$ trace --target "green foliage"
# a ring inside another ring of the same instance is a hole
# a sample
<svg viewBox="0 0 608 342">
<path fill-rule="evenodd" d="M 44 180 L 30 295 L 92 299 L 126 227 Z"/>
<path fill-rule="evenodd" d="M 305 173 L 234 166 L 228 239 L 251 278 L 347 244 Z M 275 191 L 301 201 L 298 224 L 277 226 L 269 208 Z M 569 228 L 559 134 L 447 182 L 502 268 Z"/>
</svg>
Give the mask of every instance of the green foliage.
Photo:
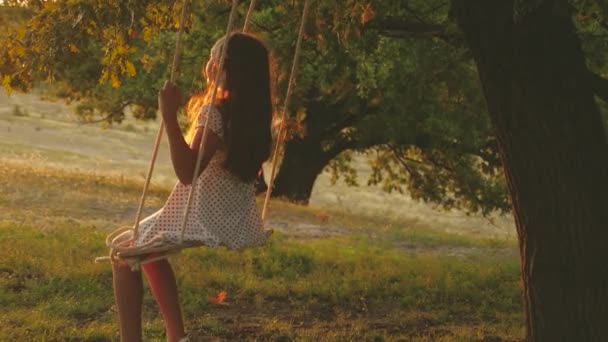
<svg viewBox="0 0 608 342">
<path fill-rule="evenodd" d="M 27 77 L 27 73 L 18 66 L 23 65 L 25 56 L 26 50 L 21 41 L 25 36 L 25 24 L 31 16 L 31 11 L 27 8 L 19 6 L 11 6 L 11 3 L 7 3 L 0 6 L 0 26 L 3 28 L 0 31 L 0 81 L 4 89 L 10 95 L 13 88 L 24 90 L 30 89 L 28 84 L 32 80 Z"/>
<path fill-rule="evenodd" d="M 608 3 L 604 1 L 590 0 L 572 1 L 576 9 L 574 19 L 586 58 L 589 69 L 608 80 Z M 605 128 L 608 134 L 608 101 L 603 101 L 598 99 L 598 106 L 603 114 Z"/>
<path fill-rule="evenodd" d="M 515 0 L 514 5 L 513 14 L 515 21 L 521 20 L 528 15 L 532 13 L 543 4 L 544 0 Z"/>
<path fill-rule="evenodd" d="M 9 86 L 26 91 L 37 81 L 60 82 L 61 87 L 68 84 L 70 91 L 63 95 L 68 99 L 83 102 L 79 114 L 93 117 L 100 116 L 109 121 L 121 121 L 128 106 L 139 108 L 136 112 L 143 118 L 155 117 L 156 90 L 166 75 L 166 65 L 172 51 L 172 32 L 176 30 L 181 2 L 93 1 L 28 3 L 27 9 L 29 17 L 7 33 L 0 41 L 6 48 L 7 53 L 0 59 L 0 74 Z M 13 11 L 12 7 L 2 6 L 2 13 Z M 189 18 L 185 25 L 192 26 Z"/>
<path fill-rule="evenodd" d="M 415 198 L 437 203 L 446 208 L 460 207 L 473 212 L 489 213 L 495 210 L 506 211 L 509 205 L 504 189 L 503 175 L 474 66 L 468 51 L 450 41 L 430 37 L 406 36 L 400 39 L 379 36 L 377 31 L 364 28 L 360 20 L 366 9 L 373 8 L 375 17 L 390 16 L 402 16 L 425 22 L 449 25 L 447 9 L 444 2 L 411 2 L 407 7 L 401 2 L 385 1 L 381 2 L 361 2 L 361 7 L 348 3 L 343 6 L 328 2 L 317 5 L 316 22 L 309 24 L 317 29 L 309 37 L 304 53 L 297 96 L 293 104 L 307 108 L 306 124 L 309 137 L 319 139 L 323 150 L 329 154 L 347 149 L 368 152 L 373 172 L 367 184 L 382 184 L 387 191 L 408 191 Z M 356 176 L 348 166 L 348 154 L 333 158 L 329 166 L 335 181 L 343 175 L 348 184 L 356 184 Z M 279 42 L 285 32 L 273 31 L 271 42 Z M 279 47 L 274 48 L 281 51 L 286 49 Z"/>
<path fill-rule="evenodd" d="M 357 173 L 355 169 L 351 163 L 353 159 L 353 152 L 349 150 L 343 152 L 333 159 L 328 163 L 327 171 L 331 173 L 331 183 L 335 185 L 337 181 L 342 178 L 347 185 L 354 186 L 358 186 L 359 184 L 357 180 Z"/>
</svg>

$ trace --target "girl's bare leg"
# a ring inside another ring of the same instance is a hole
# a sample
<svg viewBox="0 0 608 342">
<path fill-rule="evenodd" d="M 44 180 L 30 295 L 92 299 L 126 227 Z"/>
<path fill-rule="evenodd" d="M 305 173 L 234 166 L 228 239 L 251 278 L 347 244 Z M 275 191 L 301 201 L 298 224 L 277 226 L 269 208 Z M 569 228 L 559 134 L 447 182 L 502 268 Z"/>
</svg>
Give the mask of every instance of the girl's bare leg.
<svg viewBox="0 0 608 342">
<path fill-rule="evenodd" d="M 121 341 L 126 342 L 138 342 L 142 340 L 141 331 L 142 290 L 142 279 L 141 272 L 133 272 L 127 264 L 120 262 L 112 262 L 114 292 L 120 324 Z"/>
<path fill-rule="evenodd" d="M 171 266 L 167 260 L 163 259 L 142 266 L 148 280 L 154 296 L 159 306 L 165 323 L 167 338 L 167 342 L 176 342 L 185 337 L 184 326 L 178 298 L 177 286 L 175 276 Z"/>
</svg>

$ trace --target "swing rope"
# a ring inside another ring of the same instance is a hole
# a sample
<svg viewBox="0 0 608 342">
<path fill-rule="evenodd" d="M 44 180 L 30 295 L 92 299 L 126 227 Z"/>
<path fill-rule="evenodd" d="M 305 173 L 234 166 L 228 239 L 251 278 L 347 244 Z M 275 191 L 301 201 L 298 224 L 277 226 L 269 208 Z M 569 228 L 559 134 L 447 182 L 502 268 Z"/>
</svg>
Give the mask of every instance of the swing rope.
<svg viewBox="0 0 608 342">
<path fill-rule="evenodd" d="M 190 189 L 182 222 L 179 244 L 182 244 L 191 207 L 193 196 L 195 191 L 195 187 L 200 170 L 202 160 L 207 141 L 209 117 L 210 110 L 215 101 L 224 64 L 228 44 L 229 36 L 233 29 L 238 4 L 238 0 L 233 0 L 232 8 L 230 14 L 227 26 L 226 33 L 220 54 L 218 57 L 218 66 L 210 99 L 210 105 L 206 106 L 205 111 L 205 121 L 195 167 Z"/>
<path fill-rule="evenodd" d="M 129 245 L 138 239 L 139 235 L 139 226 L 145 202 L 158 154 L 159 149 L 163 134 L 164 128 L 164 123 L 161 116 L 159 128 L 156 135 L 153 151 L 139 204 L 136 216 L 135 222 L 132 228 L 128 227 L 120 228 L 108 235 L 105 242 L 111 249 L 109 257 L 100 257 L 95 259 L 96 262 L 107 260 L 112 260 L 116 258 L 117 248 Z M 183 38 L 184 24 L 188 6 L 188 0 L 183 0 L 179 23 L 179 27 L 176 39 L 175 49 L 170 72 L 170 81 L 174 83 L 177 77 L 177 71 L 181 54 L 181 47 Z M 113 243 L 114 238 L 126 231 L 132 231 L 132 236 L 123 242 L 118 246 Z"/>
<path fill-rule="evenodd" d="M 290 100 L 295 86 L 301 51 L 301 46 L 306 20 L 308 16 L 311 0 L 306 0 L 304 7 L 299 29 L 290 76 L 288 83 L 288 87 L 281 115 L 282 116 L 276 143 L 271 161 L 272 168 L 262 210 L 262 223 L 265 224 L 266 220 L 268 207 L 274 184 L 277 162 L 280 146 L 282 146 L 286 136 L 286 124 Z"/>
<path fill-rule="evenodd" d="M 152 155 L 145 182 L 136 216 L 135 223 L 133 227 L 133 235 L 132 240 L 135 241 L 139 236 L 139 226 L 148 190 L 150 184 L 162 139 L 164 127 L 164 123 L 161 116 L 160 125 L 156 136 Z M 182 4 L 181 14 L 180 15 L 179 28 L 176 39 L 175 49 L 170 74 L 170 79 L 171 83 L 174 83 L 177 77 L 177 70 L 181 54 L 181 49 L 185 18 L 188 5 L 188 0 L 184 0 Z"/>
<path fill-rule="evenodd" d="M 190 243 L 186 246 L 183 239 L 197 180 L 206 146 L 210 110 L 212 106 L 206 106 L 205 111 L 205 120 L 200 145 L 190 190 L 181 225 L 181 232 L 178 244 L 167 245 L 163 237 L 155 237 L 146 243 L 138 246 L 131 245 L 139 236 L 139 225 L 146 197 L 162 137 L 164 126 L 162 120 L 158 131 L 148 172 L 136 217 L 134 228 L 126 227 L 118 229 L 110 234 L 106 239 L 106 245 L 111 247 L 110 257 L 96 258 L 96 261 L 121 259 L 136 257 L 158 253 L 163 255 L 130 262 L 134 269 L 140 265 L 166 258 L 170 254 L 179 252 L 181 248 L 198 245 L 194 243 Z M 283 107 L 282 118 L 272 159 L 272 171 L 262 211 L 262 222 L 264 226 L 270 196 L 272 191 L 276 167 L 278 152 L 286 136 L 286 120 L 289 103 L 295 86 L 305 22 L 308 15 L 311 0 L 306 0 L 301 20 L 287 92 Z M 233 0 L 226 31 L 225 40 L 218 58 L 218 71 L 215 76 L 215 83 L 211 95 L 211 105 L 215 102 L 228 44 L 229 36 L 233 28 L 239 0 Z M 175 81 L 180 54 L 187 2 L 184 0 L 180 20 L 180 25 L 176 41 L 176 48 L 173 60 L 170 77 L 171 83 Z M 243 27 L 243 32 L 247 31 L 257 0 L 252 0 Z M 132 237 L 117 244 L 112 241 L 127 230 L 133 231 Z"/>
<path fill-rule="evenodd" d="M 244 32 L 248 32 L 249 31 L 249 27 L 252 15 L 255 10 L 256 4 L 257 4 L 257 0 L 251 0 L 249 8 L 246 16 L 245 19 L 242 31 Z"/>
<path fill-rule="evenodd" d="M 125 231 L 129 230 L 128 227 L 116 230 L 106 238 L 106 244 L 112 248 L 110 259 L 117 257 L 122 259 L 132 257 L 140 256 L 144 254 L 161 253 L 162 255 L 149 258 L 130 264 L 134 269 L 141 265 L 165 258 L 169 254 L 180 252 L 176 247 L 184 244 L 183 240 L 186 224 L 189 214 L 198 173 L 199 174 L 207 138 L 207 131 L 210 106 L 207 106 L 205 110 L 206 117 L 193 177 L 187 203 L 184 212 L 179 241 L 177 245 L 167 246 L 165 240 L 161 237 L 155 237 L 146 243 L 136 246 L 131 245 L 137 238 L 131 238 L 119 244 L 114 244 L 113 240 Z M 211 104 L 215 101 L 219 84 L 221 72 L 220 71 L 223 67 L 225 53 L 227 44 L 223 44 L 218 62 L 219 66 L 211 96 Z M 238 6 L 238 0 L 233 0 L 231 11 L 226 32 L 226 40 L 234 25 L 236 10 Z M 138 236 L 139 221 L 141 217 L 139 212 L 143 206 L 142 200 L 138 214 L 137 221 L 133 229 L 133 236 Z M 155 152 L 150 166 L 151 170 L 156 160 L 156 156 L 159 145 L 161 139 L 157 137 L 156 143 L 154 147 Z M 172 83 L 173 81 L 175 66 L 179 57 L 178 52 L 174 56 L 174 64 L 172 67 Z M 179 48 L 181 44 L 181 36 L 178 35 L 178 42 L 176 48 Z M 144 198 L 147 191 L 147 186 L 145 186 L 142 198 Z M 159 136 L 162 132 L 163 124 L 159 130 Z M 184 26 L 180 21 L 180 29 Z"/>
</svg>

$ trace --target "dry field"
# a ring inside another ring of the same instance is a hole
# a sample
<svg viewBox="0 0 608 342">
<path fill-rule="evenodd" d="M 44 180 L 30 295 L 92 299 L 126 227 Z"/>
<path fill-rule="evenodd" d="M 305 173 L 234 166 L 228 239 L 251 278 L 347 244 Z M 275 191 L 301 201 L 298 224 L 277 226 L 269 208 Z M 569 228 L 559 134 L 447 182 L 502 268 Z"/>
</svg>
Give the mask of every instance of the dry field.
<svg viewBox="0 0 608 342">
<path fill-rule="evenodd" d="M 137 122 L 129 116 L 124 123 L 110 127 L 102 124 L 81 124 L 67 105 L 60 102 L 52 102 L 41 100 L 38 94 L 19 94 L 8 97 L 1 91 L 0 96 L 0 159 L 23 162 L 32 165 L 41 165 L 108 175 L 120 175 L 131 178 L 144 179 L 158 123 L 154 122 Z M 438 210 L 431 205 L 414 201 L 406 195 L 384 193 L 380 188 L 370 186 L 350 187 L 341 182 L 332 186 L 329 174 L 323 173 L 316 182 L 310 202 L 311 209 L 322 208 L 343 213 L 382 218 L 388 221 L 404 221 L 446 232 L 481 237 L 490 237 L 510 240 L 515 238 L 515 230 L 512 218 L 505 216 L 494 216 L 491 220 L 455 210 L 449 212 Z M 171 166 L 165 139 L 159 155 L 154 178 L 152 182 L 169 188 L 175 180 Z M 364 159 L 359 158 L 355 164 L 361 179 L 365 180 L 370 171 Z M 24 116 L 15 116 L 15 107 L 24 112 Z"/>
</svg>

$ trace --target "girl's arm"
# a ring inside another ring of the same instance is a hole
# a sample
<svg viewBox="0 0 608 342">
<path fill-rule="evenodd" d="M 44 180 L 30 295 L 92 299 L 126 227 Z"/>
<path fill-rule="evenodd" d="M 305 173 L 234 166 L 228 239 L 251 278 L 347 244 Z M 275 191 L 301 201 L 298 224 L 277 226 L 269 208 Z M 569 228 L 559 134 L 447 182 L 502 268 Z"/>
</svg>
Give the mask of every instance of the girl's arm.
<svg viewBox="0 0 608 342">
<path fill-rule="evenodd" d="M 185 185 L 191 184 L 203 131 L 203 127 L 198 128 L 193 139 L 191 146 L 186 142 L 178 124 L 177 113 L 181 100 L 178 88 L 174 85 L 167 81 L 159 94 L 159 106 L 163 119 L 168 137 L 172 162 L 175 173 L 181 183 Z M 199 174 L 205 169 L 214 154 L 220 145 L 220 138 L 212 131 L 207 129 L 207 140 Z"/>
</svg>

